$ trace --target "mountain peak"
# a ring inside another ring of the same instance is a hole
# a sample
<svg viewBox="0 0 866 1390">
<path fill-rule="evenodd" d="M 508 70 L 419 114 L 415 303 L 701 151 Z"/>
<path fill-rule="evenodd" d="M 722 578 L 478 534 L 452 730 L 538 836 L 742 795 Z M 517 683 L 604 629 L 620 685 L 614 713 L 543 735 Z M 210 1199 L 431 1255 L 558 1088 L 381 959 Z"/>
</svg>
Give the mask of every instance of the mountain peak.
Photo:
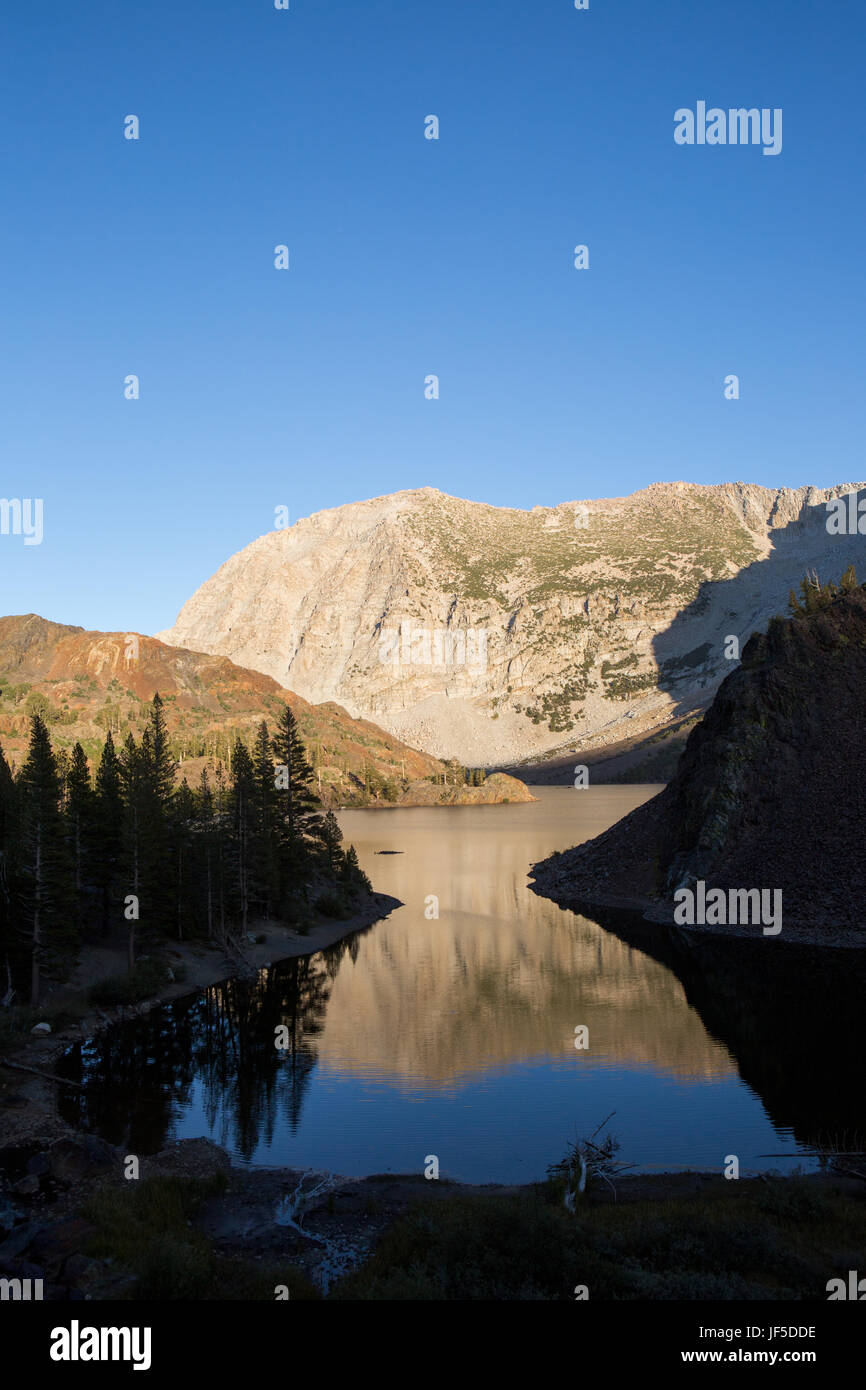
<svg viewBox="0 0 866 1390">
<path fill-rule="evenodd" d="M 823 502 L 847 488 L 769 489 L 741 482 L 710 486 L 679 481 L 657 483 L 629 496 L 522 509 L 467 501 L 424 486 L 319 512 L 285 530 L 267 534 L 232 557 L 188 601 L 163 640 L 219 654 L 270 676 L 316 703 L 330 699 L 438 756 L 458 756 L 465 764 L 506 765 L 550 752 L 595 747 L 663 724 L 685 708 L 703 707 L 730 666 L 725 639 L 743 641 L 786 604 L 787 593 L 810 567 L 830 578 L 863 553 L 865 538 L 829 536 Z"/>
</svg>

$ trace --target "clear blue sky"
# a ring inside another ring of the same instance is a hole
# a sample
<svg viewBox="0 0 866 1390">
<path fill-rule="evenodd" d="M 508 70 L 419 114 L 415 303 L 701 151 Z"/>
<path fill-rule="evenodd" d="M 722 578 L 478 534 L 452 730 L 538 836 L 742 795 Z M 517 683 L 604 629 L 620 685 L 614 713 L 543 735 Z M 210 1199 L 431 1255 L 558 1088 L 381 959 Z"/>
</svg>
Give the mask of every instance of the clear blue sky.
<svg viewBox="0 0 866 1390">
<path fill-rule="evenodd" d="M 519 507 L 627 493 L 656 480 L 752 481 L 771 486 L 860 480 L 864 467 L 864 235 L 863 74 L 866 22 L 860 0 L 726 0 L 591 0 L 588 13 L 563 0 L 295 0 L 281 13 L 267 0 L 147 0 L 147 4 L 8 0 L 0 20 L 3 359 L 0 374 L 0 497 L 44 497 L 46 534 L 40 547 L 0 535 L 0 613 L 31 611 L 88 627 L 158 631 L 225 558 L 271 527 L 278 504 L 296 517 L 361 498 L 428 484 L 468 498 Z M 698 102 L 783 109 L 783 153 L 769 158 L 753 147 L 677 147 L 673 111 Z M 741 400 L 723 399 L 725 374 L 740 375 Z M 575 244 L 590 245 L 590 270 L 572 268 Z M 290 246 L 290 271 L 273 269 L 275 244 Z M 123 139 L 125 115 L 140 116 L 141 140 Z M 141 400 L 124 400 L 126 374 L 140 375 Z M 440 375 L 441 399 L 424 400 L 427 374 Z M 423 139 L 427 114 L 441 119 L 439 142 Z"/>
</svg>

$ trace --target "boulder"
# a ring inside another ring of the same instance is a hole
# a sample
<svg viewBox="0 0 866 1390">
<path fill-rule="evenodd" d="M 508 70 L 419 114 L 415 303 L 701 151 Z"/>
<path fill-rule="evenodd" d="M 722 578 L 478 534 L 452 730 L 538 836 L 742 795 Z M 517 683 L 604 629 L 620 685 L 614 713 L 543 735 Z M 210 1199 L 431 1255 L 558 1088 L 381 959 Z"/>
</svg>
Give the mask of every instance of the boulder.
<svg viewBox="0 0 866 1390">
<path fill-rule="evenodd" d="M 96 1228 L 90 1223 L 80 1218 L 71 1218 L 43 1228 L 31 1242 L 27 1253 L 45 1267 L 49 1278 L 57 1281 L 70 1257 L 82 1254 Z"/>
<path fill-rule="evenodd" d="M 38 1176 L 29 1174 L 12 1184 L 11 1189 L 16 1195 L 24 1197 L 32 1197 L 38 1194 L 40 1186 L 40 1180 Z"/>
<path fill-rule="evenodd" d="M 32 1243 L 45 1229 L 44 1223 L 28 1222 L 17 1227 L 13 1231 L 0 1246 L 0 1263 L 5 1263 L 12 1259 L 16 1259 L 27 1251 Z"/>
<path fill-rule="evenodd" d="M 56 1181 L 71 1185 L 97 1173 L 106 1171 L 119 1162 L 118 1154 L 110 1144 L 95 1135 L 81 1135 L 73 1137 L 58 1139 L 45 1153 L 49 1173 Z"/>
</svg>

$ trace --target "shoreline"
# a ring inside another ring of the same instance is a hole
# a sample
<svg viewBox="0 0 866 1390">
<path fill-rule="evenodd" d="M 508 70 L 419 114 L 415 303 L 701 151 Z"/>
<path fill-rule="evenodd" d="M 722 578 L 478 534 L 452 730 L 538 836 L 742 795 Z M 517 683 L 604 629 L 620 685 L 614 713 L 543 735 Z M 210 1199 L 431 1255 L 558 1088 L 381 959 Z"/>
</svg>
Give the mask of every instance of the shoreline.
<svg viewBox="0 0 866 1390">
<path fill-rule="evenodd" d="M 161 1252 L 159 1231 L 149 1237 L 149 1250 L 127 1250 L 115 1240 L 114 1213 L 128 1205 L 121 1149 L 81 1136 L 38 1156 L 33 1172 L 49 1172 L 60 1192 L 33 1191 L 27 1198 L 12 1197 L 19 1209 L 17 1222 L 0 1234 L 0 1274 L 45 1277 L 48 1300 L 82 1299 L 98 1302 L 137 1298 L 141 1274 L 153 1278 L 154 1250 L 162 1271 L 161 1299 L 225 1298 L 225 1281 L 238 1281 L 233 1298 L 273 1301 L 275 1283 L 292 1280 L 291 1299 L 326 1298 L 345 1275 L 363 1280 L 347 1297 L 390 1297 L 375 1292 L 375 1265 L 369 1274 L 373 1294 L 363 1292 L 364 1269 L 385 1253 L 385 1267 L 402 1287 L 401 1253 L 408 1229 L 420 1230 L 423 1250 L 452 1231 L 456 1212 L 466 1240 L 484 1245 L 490 1231 L 502 1243 L 515 1220 L 524 1236 L 526 1219 L 548 1230 L 559 1223 L 564 1240 L 586 1231 L 604 1254 L 612 1236 L 628 1249 L 630 1231 L 654 1230 L 662 1216 L 691 1232 L 695 1222 L 703 1232 L 720 1206 L 734 1222 L 744 1205 L 766 1221 L 766 1203 L 775 1203 L 792 1242 L 798 1238 L 803 1204 L 811 1210 L 831 1200 L 845 1212 L 862 1199 L 862 1173 L 845 1169 L 810 1173 L 750 1172 L 731 1183 L 723 1172 L 690 1168 L 618 1176 L 613 1186 L 589 1186 L 575 1218 L 564 1209 L 563 1197 L 544 1180 L 515 1184 L 428 1180 L 423 1173 L 376 1173 L 354 1178 L 320 1169 L 249 1169 L 235 1163 L 223 1147 L 206 1138 L 176 1140 L 155 1155 L 141 1157 L 141 1180 L 171 1184 L 185 1194 L 188 1236 L 170 1235 L 169 1244 L 186 1238 L 189 1255 L 218 1270 L 218 1294 L 178 1287 L 172 1259 Z M 418 1297 L 442 1297 L 436 1278 Z M 395 1256 L 392 1232 L 401 1225 L 404 1233 Z M 544 1263 L 548 1248 L 541 1243 L 531 1257 Z M 638 1288 L 625 1290 L 628 1298 L 652 1297 Z M 517 1234 L 514 1257 L 527 1255 Z M 752 1230 L 748 1214 L 739 1220 L 742 1230 Z M 46 1180 L 28 1179 L 40 1189 Z M 546 1297 L 562 1296 L 555 1287 Z"/>
<path fill-rule="evenodd" d="M 729 924 L 725 925 L 683 924 L 675 922 L 673 907 L 666 903 L 639 895 L 605 892 L 588 879 L 585 888 L 578 882 L 563 882 L 558 876 L 564 872 L 547 860 L 530 866 L 529 889 L 562 909 L 593 918 L 595 912 L 617 914 L 629 919 L 633 925 L 642 929 L 649 927 L 661 928 L 673 938 L 696 944 L 701 941 L 738 943 L 772 942 L 777 950 L 781 946 L 817 949 L 822 952 L 863 951 L 866 946 L 866 930 L 857 931 L 838 927 L 830 931 L 817 925 L 807 925 L 800 922 L 785 927 L 776 935 L 765 936 L 759 924 Z"/>
<path fill-rule="evenodd" d="M 147 1014 L 155 1008 L 216 985 L 298 957 L 311 956 L 383 920 L 404 903 L 390 895 L 373 892 L 364 906 L 344 920 L 317 918 L 305 933 L 271 922 L 250 923 L 250 934 L 266 936 L 262 943 L 243 942 L 241 959 L 231 960 L 222 949 L 204 942 L 168 942 L 160 945 L 173 966 L 183 967 L 183 979 L 165 980 L 156 994 L 143 1002 L 102 1008 L 91 1004 L 86 993 L 99 980 L 125 971 L 123 947 L 93 947 L 83 952 L 71 985 L 62 988 L 43 1005 L 45 1021 L 83 1006 L 76 1020 L 43 1037 L 31 1035 L 0 1053 L 0 1104 L 3 1108 L 3 1150 L 80 1134 L 61 1120 L 57 1112 L 57 1083 L 47 1075 L 40 1076 L 3 1066 L 6 1061 L 47 1073 L 68 1048 L 96 1036 L 118 1023 Z M 20 1107 L 9 1108 L 9 1093 L 23 1101 Z"/>
</svg>

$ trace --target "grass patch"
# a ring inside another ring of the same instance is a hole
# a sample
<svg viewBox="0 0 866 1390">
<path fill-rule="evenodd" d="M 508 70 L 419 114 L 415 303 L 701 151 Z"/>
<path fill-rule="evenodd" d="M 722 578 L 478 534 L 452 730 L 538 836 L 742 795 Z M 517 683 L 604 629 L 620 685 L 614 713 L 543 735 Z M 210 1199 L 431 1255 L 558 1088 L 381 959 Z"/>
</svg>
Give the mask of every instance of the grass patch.
<svg viewBox="0 0 866 1390">
<path fill-rule="evenodd" d="M 136 1275 L 135 1299 L 153 1300 L 274 1300 L 276 1286 L 286 1285 L 291 1299 L 313 1300 L 321 1295 L 299 1270 L 285 1266 L 264 1267 L 250 1262 L 219 1257 L 206 1237 L 190 1224 L 207 1200 L 224 1192 L 228 1181 L 222 1173 L 206 1179 L 173 1177 L 151 1178 L 121 1186 L 107 1184 L 94 1193 L 83 1208 L 83 1216 L 96 1227 L 87 1251 L 93 1257 L 111 1259 Z"/>
<path fill-rule="evenodd" d="M 641 1300 L 788 1299 L 825 1302 L 827 1280 L 866 1264 L 866 1203 L 853 1202 L 837 1190 L 817 1190 L 805 1180 L 785 1179 L 768 1185 L 733 1183 L 693 1198 L 579 1208 L 573 1216 L 558 1204 L 558 1184 L 540 1185 L 527 1193 L 510 1196 L 463 1195 L 413 1208 L 387 1231 L 370 1262 L 335 1287 L 333 1298 L 365 1300 L 574 1300 L 577 1285 L 587 1285 L 590 1299 Z"/>
</svg>

